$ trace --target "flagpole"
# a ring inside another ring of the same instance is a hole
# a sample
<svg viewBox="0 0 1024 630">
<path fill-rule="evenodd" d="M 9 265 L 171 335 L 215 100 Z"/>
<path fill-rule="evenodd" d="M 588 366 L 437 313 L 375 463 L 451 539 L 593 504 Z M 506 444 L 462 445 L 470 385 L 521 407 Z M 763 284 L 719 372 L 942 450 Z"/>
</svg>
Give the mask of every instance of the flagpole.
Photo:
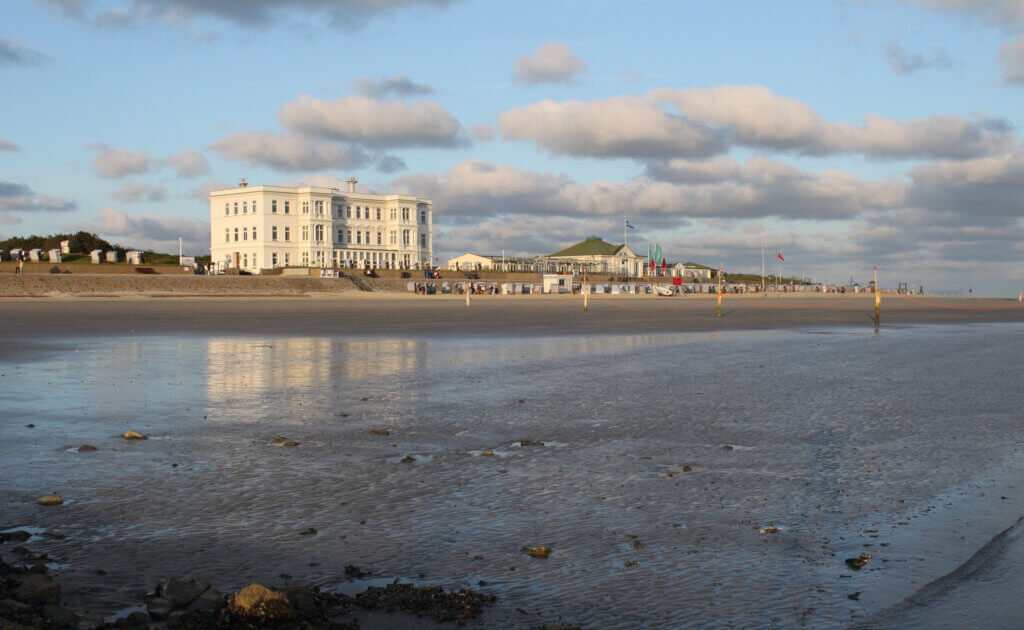
<svg viewBox="0 0 1024 630">
<path fill-rule="evenodd" d="M 628 228 L 628 220 L 625 216 L 624 219 L 624 247 L 628 247 L 628 234 L 627 236 Z"/>
<path fill-rule="evenodd" d="M 762 278 L 761 287 L 762 297 L 764 296 L 765 288 L 765 261 L 764 244 L 764 240 L 762 239 L 761 247 L 762 251 Z"/>
</svg>

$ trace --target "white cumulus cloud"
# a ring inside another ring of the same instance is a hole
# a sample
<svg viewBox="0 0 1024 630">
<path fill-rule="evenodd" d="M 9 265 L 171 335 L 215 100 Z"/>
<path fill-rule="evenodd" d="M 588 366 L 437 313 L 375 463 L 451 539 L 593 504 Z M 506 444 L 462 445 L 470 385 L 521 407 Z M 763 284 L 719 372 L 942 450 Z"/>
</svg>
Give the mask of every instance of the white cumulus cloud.
<svg viewBox="0 0 1024 630">
<path fill-rule="evenodd" d="M 346 146 L 296 135 L 281 135 L 268 132 L 238 132 L 216 142 L 209 148 L 227 159 L 233 161 L 240 161 L 253 165 L 261 165 L 288 172 L 303 171 L 313 171 L 343 168 L 354 168 L 365 165 L 369 160 L 366 152 L 357 147 Z"/>
<path fill-rule="evenodd" d="M 531 55 L 525 55 L 518 58 L 515 63 L 514 81 L 527 84 L 568 82 L 587 69 L 587 64 L 574 53 L 569 45 L 553 41 L 536 48 Z"/>
</svg>

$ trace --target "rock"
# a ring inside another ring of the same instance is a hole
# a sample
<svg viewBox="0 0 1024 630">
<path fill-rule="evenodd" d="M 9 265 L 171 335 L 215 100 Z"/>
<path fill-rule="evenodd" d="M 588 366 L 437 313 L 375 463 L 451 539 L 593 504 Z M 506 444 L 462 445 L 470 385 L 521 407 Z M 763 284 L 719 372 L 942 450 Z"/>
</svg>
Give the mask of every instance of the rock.
<svg viewBox="0 0 1024 630">
<path fill-rule="evenodd" d="M 400 463 L 407 463 L 405 464 L 413 463 L 417 461 L 416 458 L 411 455 L 408 455 L 402 459 Z"/>
<path fill-rule="evenodd" d="M 8 532 L 0 532 L 0 542 L 23 542 L 31 538 L 31 533 L 23 530 Z"/>
<path fill-rule="evenodd" d="M 769 526 L 761 527 L 759 531 L 761 534 L 772 533 L 776 533 L 780 530 L 777 526 Z"/>
<path fill-rule="evenodd" d="M 288 440 L 290 441 L 285 441 L 281 444 L 286 447 L 291 447 L 298 446 L 300 442 L 294 441 L 292 441 Z"/>
<path fill-rule="evenodd" d="M 154 597 L 146 599 L 146 605 L 149 616 L 155 619 L 164 619 L 171 613 L 172 607 L 170 601 L 162 597 Z"/>
<path fill-rule="evenodd" d="M 639 550 L 644 548 L 645 546 L 643 543 L 637 540 L 633 540 L 635 541 L 632 541 L 632 548 L 635 550 Z"/>
<path fill-rule="evenodd" d="M 149 625 L 150 619 L 149 615 L 141 611 L 134 611 L 128 615 L 125 619 L 127 623 L 130 627 L 146 627 Z"/>
<path fill-rule="evenodd" d="M 520 446 L 524 447 L 535 446 L 544 446 L 544 442 L 540 441 L 530 440 L 520 440 Z"/>
<path fill-rule="evenodd" d="M 61 588 L 59 583 L 49 576 L 35 573 L 30 573 L 21 577 L 21 583 L 13 592 L 14 598 L 22 602 L 35 605 L 52 604 L 58 604 L 61 596 Z"/>
<path fill-rule="evenodd" d="M 43 606 L 42 611 L 44 617 L 52 623 L 60 627 L 69 627 L 77 625 L 79 617 L 75 612 L 57 605 L 49 604 Z"/>
<path fill-rule="evenodd" d="M 478 455 L 481 456 L 494 456 L 494 452 L 491 450 L 485 450 L 487 451 L 483 451 Z"/>
<path fill-rule="evenodd" d="M 722 446 L 722 450 L 733 450 L 733 446 L 727 444 Z"/>
<path fill-rule="evenodd" d="M 625 567 L 629 567 L 638 566 L 640 562 L 627 560 L 623 562 Z"/>
<path fill-rule="evenodd" d="M 82 444 L 84 445 L 79 446 L 77 450 L 80 452 L 96 451 L 99 450 L 95 446 L 87 444 Z"/>
<path fill-rule="evenodd" d="M 122 437 L 125 439 L 134 440 L 145 440 L 149 438 L 133 430 L 129 430 L 124 433 Z"/>
<path fill-rule="evenodd" d="M 167 580 L 161 580 L 157 588 L 157 594 L 168 601 L 172 609 L 181 609 L 186 607 L 191 603 L 211 586 L 209 582 L 184 581 L 175 579 L 169 579 Z"/>
<path fill-rule="evenodd" d="M 38 503 L 45 506 L 60 505 L 63 503 L 63 499 L 58 495 L 49 495 L 37 499 Z"/>
<path fill-rule="evenodd" d="M 168 628 L 173 630 L 186 627 L 190 616 L 192 613 L 186 610 L 177 610 L 170 613 L 167 618 Z"/>
<path fill-rule="evenodd" d="M 691 465 L 684 465 L 682 468 L 683 472 L 689 472 L 693 470 Z"/>
<path fill-rule="evenodd" d="M 35 428 L 36 425 L 32 423 L 28 424 L 25 424 L 26 428 Z"/>
<path fill-rule="evenodd" d="M 210 588 L 204 592 L 189 605 L 189 610 L 200 611 L 210 611 L 215 612 L 220 610 L 225 607 L 227 603 L 225 598 L 217 589 Z"/>
<path fill-rule="evenodd" d="M 861 558 L 849 558 L 845 560 L 845 564 L 854 570 L 860 570 L 863 566 L 867 564 L 867 559 Z"/>
<path fill-rule="evenodd" d="M 80 619 L 76 627 L 79 630 L 98 630 L 105 626 L 105 620 L 101 612 L 95 610 L 91 610 L 84 614 Z"/>
<path fill-rule="evenodd" d="M 371 574 L 370 572 L 362 570 L 363 569 L 351 564 L 349 564 L 344 567 L 344 572 L 346 576 L 354 578 L 363 578 Z"/>
<path fill-rule="evenodd" d="M 274 442 L 281 443 L 287 441 L 287 440 L 288 439 L 283 436 L 279 435 L 274 435 L 273 438 L 272 438 Z"/>
<path fill-rule="evenodd" d="M 309 620 L 315 619 L 321 616 L 320 611 L 313 593 L 309 588 L 302 586 L 290 586 L 282 589 L 282 592 L 297 613 L 303 618 Z"/>
<path fill-rule="evenodd" d="M 391 435 L 389 431 L 385 429 L 372 429 L 371 428 L 370 433 L 374 435 L 386 436 Z"/>
<path fill-rule="evenodd" d="M 552 552 L 551 548 L 546 546 L 524 547 L 520 550 L 533 557 L 540 558 L 548 558 Z"/>
<path fill-rule="evenodd" d="M 281 593 L 273 591 L 258 583 L 254 583 L 242 589 L 228 601 L 227 609 L 229 613 L 242 618 L 263 621 L 272 621 L 292 619 L 295 615 L 293 608 L 286 597 Z"/>
<path fill-rule="evenodd" d="M 856 591 L 858 592 L 851 593 L 847 595 L 848 599 L 856 601 L 859 601 L 861 591 Z"/>
<path fill-rule="evenodd" d="M 864 560 L 868 560 L 872 559 L 872 555 L 868 553 L 861 553 L 860 555 L 859 553 L 859 558 Z"/>
<path fill-rule="evenodd" d="M 317 534 L 318 533 L 316 528 L 310 527 L 305 530 L 301 531 L 300 534 L 302 536 L 313 536 Z"/>
</svg>

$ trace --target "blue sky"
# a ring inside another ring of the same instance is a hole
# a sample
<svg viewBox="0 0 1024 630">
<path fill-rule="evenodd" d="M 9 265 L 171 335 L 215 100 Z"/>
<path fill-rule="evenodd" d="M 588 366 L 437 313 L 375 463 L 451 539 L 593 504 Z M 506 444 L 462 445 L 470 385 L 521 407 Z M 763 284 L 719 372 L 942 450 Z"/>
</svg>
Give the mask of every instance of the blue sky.
<svg viewBox="0 0 1024 630">
<path fill-rule="evenodd" d="M 970 287 L 980 294 L 1011 295 L 1024 288 L 1024 148 L 1024 0 L 863 0 L 760 2 L 337 0 L 11 0 L 0 8 L 0 236 L 88 229 L 127 245 L 173 250 L 180 234 L 193 254 L 209 250 L 207 191 L 246 178 L 253 184 L 332 184 L 354 174 L 367 191 L 409 192 L 434 198 L 438 256 L 475 252 L 548 253 L 593 234 L 621 243 L 623 216 L 637 226 L 630 243 L 660 242 L 670 260 L 692 260 L 743 272 L 760 269 L 760 242 L 786 256 L 786 272 L 827 280 L 866 279 L 874 263 L 890 278 L 936 289 Z"/>
</svg>

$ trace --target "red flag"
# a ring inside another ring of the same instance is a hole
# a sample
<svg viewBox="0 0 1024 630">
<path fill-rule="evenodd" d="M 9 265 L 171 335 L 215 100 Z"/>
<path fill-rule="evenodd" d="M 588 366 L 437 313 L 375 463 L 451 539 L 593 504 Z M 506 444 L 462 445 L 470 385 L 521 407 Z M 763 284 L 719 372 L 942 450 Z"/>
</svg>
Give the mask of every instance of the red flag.
<svg viewBox="0 0 1024 630">
<path fill-rule="evenodd" d="M 874 270 L 877 271 L 877 265 L 874 265 Z"/>
<path fill-rule="evenodd" d="M 783 261 L 785 260 L 781 254 L 781 253 L 777 251 L 777 255 L 778 259 Z"/>
</svg>

